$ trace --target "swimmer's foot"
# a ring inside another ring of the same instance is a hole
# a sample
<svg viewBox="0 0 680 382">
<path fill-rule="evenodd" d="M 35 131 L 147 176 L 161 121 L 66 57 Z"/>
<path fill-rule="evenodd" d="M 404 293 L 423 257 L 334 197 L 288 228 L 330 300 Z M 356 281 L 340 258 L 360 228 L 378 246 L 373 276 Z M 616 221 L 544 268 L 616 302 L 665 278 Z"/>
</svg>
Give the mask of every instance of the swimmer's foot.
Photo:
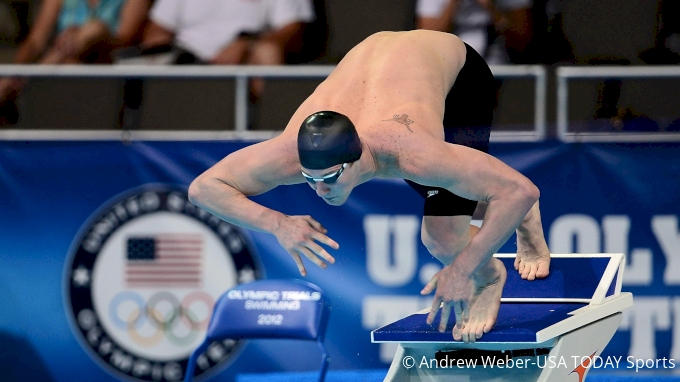
<svg viewBox="0 0 680 382">
<path fill-rule="evenodd" d="M 503 287 L 506 281 L 507 275 L 504 265 L 500 260 L 493 258 L 490 261 L 491 271 L 487 272 L 488 276 L 484 277 L 480 275 L 475 281 L 478 286 L 476 292 L 471 301 L 470 314 L 468 321 L 461 326 L 457 324 L 453 329 L 453 338 L 458 341 L 462 340 L 467 343 L 474 342 L 492 329 L 497 319 Z"/>
<path fill-rule="evenodd" d="M 522 233 L 518 229 L 517 234 L 517 255 L 514 263 L 514 267 L 518 272 L 522 279 L 531 280 L 538 278 L 544 278 L 548 276 L 550 263 L 550 253 L 547 244 L 543 235 L 533 235 Z"/>
</svg>

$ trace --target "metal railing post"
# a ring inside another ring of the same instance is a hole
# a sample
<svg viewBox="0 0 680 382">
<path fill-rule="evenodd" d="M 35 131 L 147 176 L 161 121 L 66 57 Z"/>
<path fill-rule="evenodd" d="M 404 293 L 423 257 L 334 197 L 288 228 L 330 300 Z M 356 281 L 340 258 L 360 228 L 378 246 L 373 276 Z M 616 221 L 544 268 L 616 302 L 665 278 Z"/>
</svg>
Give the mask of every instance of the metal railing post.
<svg viewBox="0 0 680 382">
<path fill-rule="evenodd" d="M 535 116 L 534 120 L 536 133 L 536 140 L 540 141 L 545 139 L 546 135 L 547 109 L 547 71 L 545 67 L 536 67 L 535 92 L 535 101 L 534 105 L 535 109 Z"/>
<path fill-rule="evenodd" d="M 568 78 L 561 75 L 563 68 L 558 68 L 557 71 L 557 130 L 559 138 L 564 141 L 567 139 L 568 129 Z"/>
<path fill-rule="evenodd" d="M 241 132 L 248 130 L 248 123 L 253 121 L 248 121 L 249 114 L 248 107 L 248 98 L 249 94 L 248 83 L 248 77 L 246 74 L 236 75 L 235 82 L 235 106 L 234 127 L 236 131 Z"/>
</svg>

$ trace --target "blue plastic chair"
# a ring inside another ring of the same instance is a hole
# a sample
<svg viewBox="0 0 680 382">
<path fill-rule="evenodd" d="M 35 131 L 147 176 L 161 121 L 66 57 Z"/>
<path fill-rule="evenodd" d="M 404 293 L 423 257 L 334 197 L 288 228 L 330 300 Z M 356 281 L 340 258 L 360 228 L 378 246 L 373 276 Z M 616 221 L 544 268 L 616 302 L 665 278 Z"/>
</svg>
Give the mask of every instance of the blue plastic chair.
<svg viewBox="0 0 680 382">
<path fill-rule="evenodd" d="M 324 382 L 330 359 L 323 343 L 324 336 L 330 310 L 330 303 L 319 286 L 300 280 L 261 280 L 239 285 L 225 292 L 216 302 L 204 342 L 191 354 L 187 367 L 184 382 L 192 381 L 198 357 L 215 341 L 230 338 L 235 340 L 248 338 L 257 339 L 296 339 L 315 340 L 322 352 L 322 362 L 319 381 Z M 268 322 L 262 322 L 260 315 L 267 314 Z M 270 309 L 258 309 L 258 305 L 264 305 Z M 272 304 L 276 304 L 277 309 L 272 309 Z"/>
</svg>

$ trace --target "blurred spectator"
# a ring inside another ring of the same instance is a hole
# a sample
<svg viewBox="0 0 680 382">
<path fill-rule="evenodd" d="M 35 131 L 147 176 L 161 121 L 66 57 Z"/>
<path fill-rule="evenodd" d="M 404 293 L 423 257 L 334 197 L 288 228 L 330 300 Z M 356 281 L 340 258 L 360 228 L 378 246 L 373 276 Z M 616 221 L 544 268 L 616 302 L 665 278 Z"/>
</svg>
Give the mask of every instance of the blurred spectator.
<svg viewBox="0 0 680 382">
<path fill-rule="evenodd" d="M 607 79 L 600 84 L 598 90 L 598 96 L 594 118 L 596 122 L 592 124 L 591 130 L 606 132 L 614 132 L 618 131 L 631 132 L 651 132 L 659 130 L 659 125 L 647 115 L 641 113 L 631 106 L 623 107 L 619 106 L 623 84 L 620 79 Z M 591 63 L 596 65 L 601 64 L 621 64 L 628 65 L 627 61 L 592 61 Z"/>
<path fill-rule="evenodd" d="M 151 21 L 146 29 L 142 45 L 142 49 L 171 44 L 185 51 L 183 61 L 223 65 L 249 64 L 254 65 L 274 65 L 283 64 L 287 53 L 300 51 L 302 43 L 304 25 L 314 20 L 314 12 L 311 0 L 158 0 L 153 6 L 150 16 Z M 251 83 L 251 91 L 254 98 L 260 97 L 264 81 L 258 80 Z"/>
<path fill-rule="evenodd" d="M 20 64 L 37 62 L 47 64 L 102 63 L 111 62 L 111 52 L 115 48 L 136 43 L 150 6 L 150 0 L 43 0 L 38 11 L 36 20 L 24 42 L 20 46 L 14 58 L 15 63 Z M 0 124 L 4 118 L 5 123 L 13 124 L 17 122 L 18 114 L 14 100 L 22 86 L 23 81 L 18 78 L 0 78 Z M 50 46 L 50 40 L 53 35 L 57 35 Z"/>
<path fill-rule="evenodd" d="M 150 21 L 144 33 L 143 41 L 136 49 L 121 53 L 119 63 L 161 63 L 235 65 L 240 64 L 255 65 L 277 65 L 285 63 L 287 55 L 300 55 L 306 25 L 316 19 L 312 0 L 156 0 L 150 12 Z M 120 112 L 119 125 L 125 129 L 135 129 L 140 125 L 144 82 L 139 79 L 131 79 L 125 82 L 123 93 L 123 105 Z M 252 79 L 250 85 L 250 114 L 248 118 L 251 122 L 256 111 L 257 102 L 263 91 L 264 79 Z"/>
<path fill-rule="evenodd" d="M 533 0 L 418 0 L 416 10 L 416 26 L 420 29 L 429 29 L 454 33 L 480 53 L 489 64 L 502 64 L 516 62 L 513 58 L 520 56 L 526 49 L 532 38 L 532 15 L 531 11 Z"/>
<path fill-rule="evenodd" d="M 13 14 L 14 12 L 7 3 L 0 2 L 0 43 L 6 42 L 14 39 L 18 35 L 19 31 L 18 24 Z"/>
<path fill-rule="evenodd" d="M 667 128 L 666 127 L 666 131 L 680 132 L 680 119 L 676 119 L 675 121 L 671 122 Z"/>
<path fill-rule="evenodd" d="M 558 63 L 574 63 L 575 59 L 572 46 L 564 34 L 563 21 L 563 13 L 564 3 L 569 0 L 534 0 L 534 6 L 532 12 L 533 37 L 529 47 L 523 54 L 521 59 L 524 63 L 545 64 L 551 65 Z"/>
<path fill-rule="evenodd" d="M 640 53 L 640 57 L 645 63 L 665 65 L 674 64 L 680 64 L 680 2 L 676 0 L 663 0 L 660 5 L 658 15 L 658 28 L 655 46 Z"/>
</svg>

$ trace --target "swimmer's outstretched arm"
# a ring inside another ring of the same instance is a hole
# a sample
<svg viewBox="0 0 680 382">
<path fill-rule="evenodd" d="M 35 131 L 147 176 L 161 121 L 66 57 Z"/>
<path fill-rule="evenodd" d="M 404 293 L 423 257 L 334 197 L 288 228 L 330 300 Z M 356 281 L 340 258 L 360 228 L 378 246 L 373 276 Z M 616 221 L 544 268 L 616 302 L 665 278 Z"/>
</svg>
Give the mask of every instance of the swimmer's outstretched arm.
<svg viewBox="0 0 680 382">
<path fill-rule="evenodd" d="M 431 319 L 436 314 L 440 300 L 453 306 L 458 324 L 464 322 L 464 317 L 469 317 L 470 300 L 475 286 L 472 279 L 474 274 L 484 266 L 512 234 L 539 198 L 538 188 L 528 179 L 518 172 L 492 156 L 464 146 L 449 144 L 423 135 L 406 143 L 421 147 L 427 147 L 427 150 L 406 150 L 412 154 L 405 162 L 402 167 L 410 179 L 418 183 L 446 188 L 452 192 L 468 199 L 486 201 L 488 205 L 482 227 L 469 244 L 457 257 L 452 264 L 444 268 L 423 290 L 424 295 L 436 290 Z"/>
<path fill-rule="evenodd" d="M 301 274 L 306 276 L 306 271 L 300 255 L 304 256 L 322 268 L 327 266 L 323 260 L 334 264 L 334 259 L 319 243 L 325 244 L 334 249 L 338 249 L 339 245 L 326 235 L 327 231 L 321 224 L 309 216 L 289 216 L 251 201 L 248 196 L 257 195 L 270 190 L 279 185 L 301 183 L 305 180 L 301 176 L 295 145 L 287 144 L 284 137 L 279 137 L 247 147 L 229 155 L 195 179 L 189 187 L 189 198 L 191 202 L 227 222 L 246 228 L 273 234 L 282 246 L 294 259 Z"/>
</svg>

